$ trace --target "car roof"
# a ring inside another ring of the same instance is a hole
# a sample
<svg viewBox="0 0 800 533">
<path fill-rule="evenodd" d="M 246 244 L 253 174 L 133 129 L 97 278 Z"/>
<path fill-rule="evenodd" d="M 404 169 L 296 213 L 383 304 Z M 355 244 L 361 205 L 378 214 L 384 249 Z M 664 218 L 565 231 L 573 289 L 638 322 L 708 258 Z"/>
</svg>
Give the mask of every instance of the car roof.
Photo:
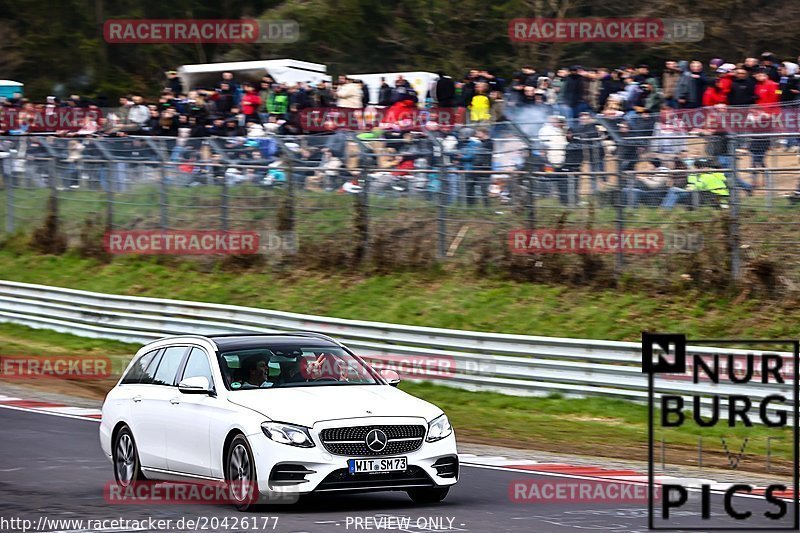
<svg viewBox="0 0 800 533">
<path fill-rule="evenodd" d="M 283 334 L 238 334 L 210 335 L 206 336 L 215 343 L 220 351 L 238 350 L 250 348 L 262 347 L 266 345 L 303 346 L 327 346 L 334 347 L 339 345 L 334 340 L 322 335 L 313 333 L 301 332 L 296 333 L 292 332 Z"/>
</svg>

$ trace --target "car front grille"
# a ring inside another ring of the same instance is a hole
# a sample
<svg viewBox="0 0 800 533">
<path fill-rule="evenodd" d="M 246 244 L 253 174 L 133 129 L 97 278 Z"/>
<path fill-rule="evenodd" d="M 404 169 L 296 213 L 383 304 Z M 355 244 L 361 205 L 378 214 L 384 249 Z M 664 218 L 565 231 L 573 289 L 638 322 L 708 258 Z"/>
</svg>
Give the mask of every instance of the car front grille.
<svg viewBox="0 0 800 533">
<path fill-rule="evenodd" d="M 326 450 L 335 455 L 358 456 L 382 456 L 409 453 L 421 448 L 427 429 L 424 425 L 371 425 L 369 426 L 360 426 L 323 429 L 320 433 L 320 438 Z M 385 448 L 377 453 L 369 448 L 366 443 L 366 436 L 374 429 L 379 429 L 386 434 L 388 441 Z"/>
</svg>

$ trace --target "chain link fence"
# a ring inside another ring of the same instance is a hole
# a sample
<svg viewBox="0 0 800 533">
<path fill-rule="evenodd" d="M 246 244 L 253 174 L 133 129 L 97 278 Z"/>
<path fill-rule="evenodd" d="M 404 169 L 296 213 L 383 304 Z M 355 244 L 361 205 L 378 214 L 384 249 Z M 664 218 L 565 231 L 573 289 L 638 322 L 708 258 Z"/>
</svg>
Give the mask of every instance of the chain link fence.
<svg viewBox="0 0 800 533">
<path fill-rule="evenodd" d="M 7 235 L 57 229 L 69 247 L 102 247 L 104 233 L 121 230 L 175 230 L 278 231 L 294 234 L 298 248 L 282 259 L 312 266 L 346 267 L 369 264 L 379 269 L 422 268 L 442 263 L 464 264 L 483 274 L 495 272 L 525 280 L 620 283 L 640 279 L 663 285 L 721 285 L 752 278 L 761 290 L 795 289 L 800 280 L 796 237 L 800 138 L 796 135 L 681 134 L 635 130 L 601 117 L 574 124 L 566 141 L 546 133 L 557 121 L 533 125 L 507 122 L 450 131 L 427 130 L 401 133 L 337 131 L 319 135 L 218 138 L 103 137 L 93 138 L 34 136 L 0 138 L 2 181 L 0 211 Z M 621 245 L 621 235 L 631 235 L 631 247 Z M 645 248 L 634 246 L 641 236 Z M 652 236 L 657 246 L 646 246 Z"/>
</svg>

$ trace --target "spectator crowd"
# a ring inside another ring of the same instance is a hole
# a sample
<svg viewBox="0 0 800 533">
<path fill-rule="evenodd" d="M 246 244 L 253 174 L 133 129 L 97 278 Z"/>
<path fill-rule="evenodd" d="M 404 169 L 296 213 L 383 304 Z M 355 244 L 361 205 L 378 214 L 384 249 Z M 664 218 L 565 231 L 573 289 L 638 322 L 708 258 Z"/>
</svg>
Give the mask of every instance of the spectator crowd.
<svg viewBox="0 0 800 533">
<path fill-rule="evenodd" d="M 204 87 L 185 87 L 175 70 L 166 73 L 162 90 L 152 99 L 136 94 L 121 97 L 116 107 L 106 101 L 73 95 L 62 100 L 50 95 L 43 103 L 32 102 L 18 94 L 0 101 L 0 113 L 14 112 L 17 120 L 1 134 L 22 135 L 30 132 L 35 115 L 56 113 L 66 108 L 105 111 L 83 116 L 80 126 L 54 133 L 69 140 L 73 159 L 81 157 L 82 138 L 118 137 L 150 156 L 148 144 L 138 138 L 145 136 L 171 138 L 170 161 L 186 169 L 217 161 L 272 166 L 269 173 L 206 171 L 201 179 L 191 178 L 188 183 L 206 183 L 209 179 L 254 180 L 270 184 L 287 179 L 276 163 L 285 152 L 316 169 L 299 172 L 300 186 L 359 192 L 359 177 L 347 168 L 375 166 L 386 190 L 409 190 L 415 187 L 427 195 L 445 189 L 450 202 L 465 197 L 468 203 L 488 202 L 491 196 L 507 199 L 508 189 L 489 177 L 497 147 L 493 140 L 507 131 L 501 124 L 511 118 L 538 146 L 532 157 L 520 163 L 530 169 L 558 172 L 569 179 L 554 178 L 552 187 L 563 204 L 577 202 L 577 187 L 570 181 L 583 171 L 604 173 L 606 154 L 615 150 L 622 171 L 634 171 L 645 152 L 654 151 L 665 155 L 654 163 L 653 171 L 685 169 L 686 148 L 658 118 L 664 110 L 730 106 L 792 106 L 800 104 L 800 66 L 767 52 L 733 64 L 717 57 L 708 62 L 668 60 L 659 69 L 643 64 L 613 68 L 572 66 L 545 73 L 527 65 L 506 79 L 489 70 L 474 70 L 455 78 L 440 72 L 422 97 L 402 75 L 391 81 L 382 78 L 374 98 L 365 82 L 342 75 L 333 81 L 282 83 L 266 73 L 261 79 L 239 79 L 231 72 L 222 73 L 218 81 Z M 301 118 L 304 110 L 319 108 L 365 109 L 369 106 L 385 110 L 388 118 L 396 109 L 454 109 L 463 124 L 437 124 L 435 113 L 423 126 L 425 134 L 394 120 L 359 135 L 345 135 L 333 120 L 326 121 L 320 135 L 308 135 Z M 627 187 L 634 204 L 653 190 L 663 192 L 664 207 L 671 207 L 682 198 L 672 181 L 658 178 Z M 700 132 L 710 135 L 710 154 L 704 165 L 725 167 L 730 155 L 724 132 Z M 755 140 L 748 146 L 754 165 L 763 167 L 763 156 L 770 144 Z M 206 139 L 216 139 L 227 152 L 200 151 Z M 482 170 L 471 177 L 433 171 L 444 166 L 465 171 Z M 612 143 L 612 139 L 650 137 L 648 143 Z M 590 176 L 592 192 L 598 192 L 600 176 Z M 787 149 L 796 149 L 799 143 L 792 139 L 786 142 Z M 287 136 L 289 142 L 276 142 L 275 136 Z M 740 182 L 749 192 L 754 184 Z"/>
</svg>

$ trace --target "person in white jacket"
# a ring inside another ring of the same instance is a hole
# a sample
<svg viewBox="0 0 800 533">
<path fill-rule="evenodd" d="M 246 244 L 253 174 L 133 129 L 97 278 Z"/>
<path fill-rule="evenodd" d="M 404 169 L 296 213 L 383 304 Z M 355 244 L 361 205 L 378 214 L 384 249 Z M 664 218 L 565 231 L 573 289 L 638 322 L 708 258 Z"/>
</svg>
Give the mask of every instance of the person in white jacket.
<svg viewBox="0 0 800 533">
<path fill-rule="evenodd" d="M 566 135 L 566 125 L 565 118 L 561 116 L 551 116 L 545 124 L 540 128 L 539 132 L 538 139 L 545 153 L 544 154 L 547 162 L 555 168 L 559 168 L 564 164 L 566 157 L 566 147 L 568 143 Z"/>
<path fill-rule="evenodd" d="M 337 102 L 337 107 L 359 109 L 362 109 L 363 93 L 362 86 L 350 79 L 346 79 L 345 83 L 340 85 L 336 92 Z"/>
</svg>

